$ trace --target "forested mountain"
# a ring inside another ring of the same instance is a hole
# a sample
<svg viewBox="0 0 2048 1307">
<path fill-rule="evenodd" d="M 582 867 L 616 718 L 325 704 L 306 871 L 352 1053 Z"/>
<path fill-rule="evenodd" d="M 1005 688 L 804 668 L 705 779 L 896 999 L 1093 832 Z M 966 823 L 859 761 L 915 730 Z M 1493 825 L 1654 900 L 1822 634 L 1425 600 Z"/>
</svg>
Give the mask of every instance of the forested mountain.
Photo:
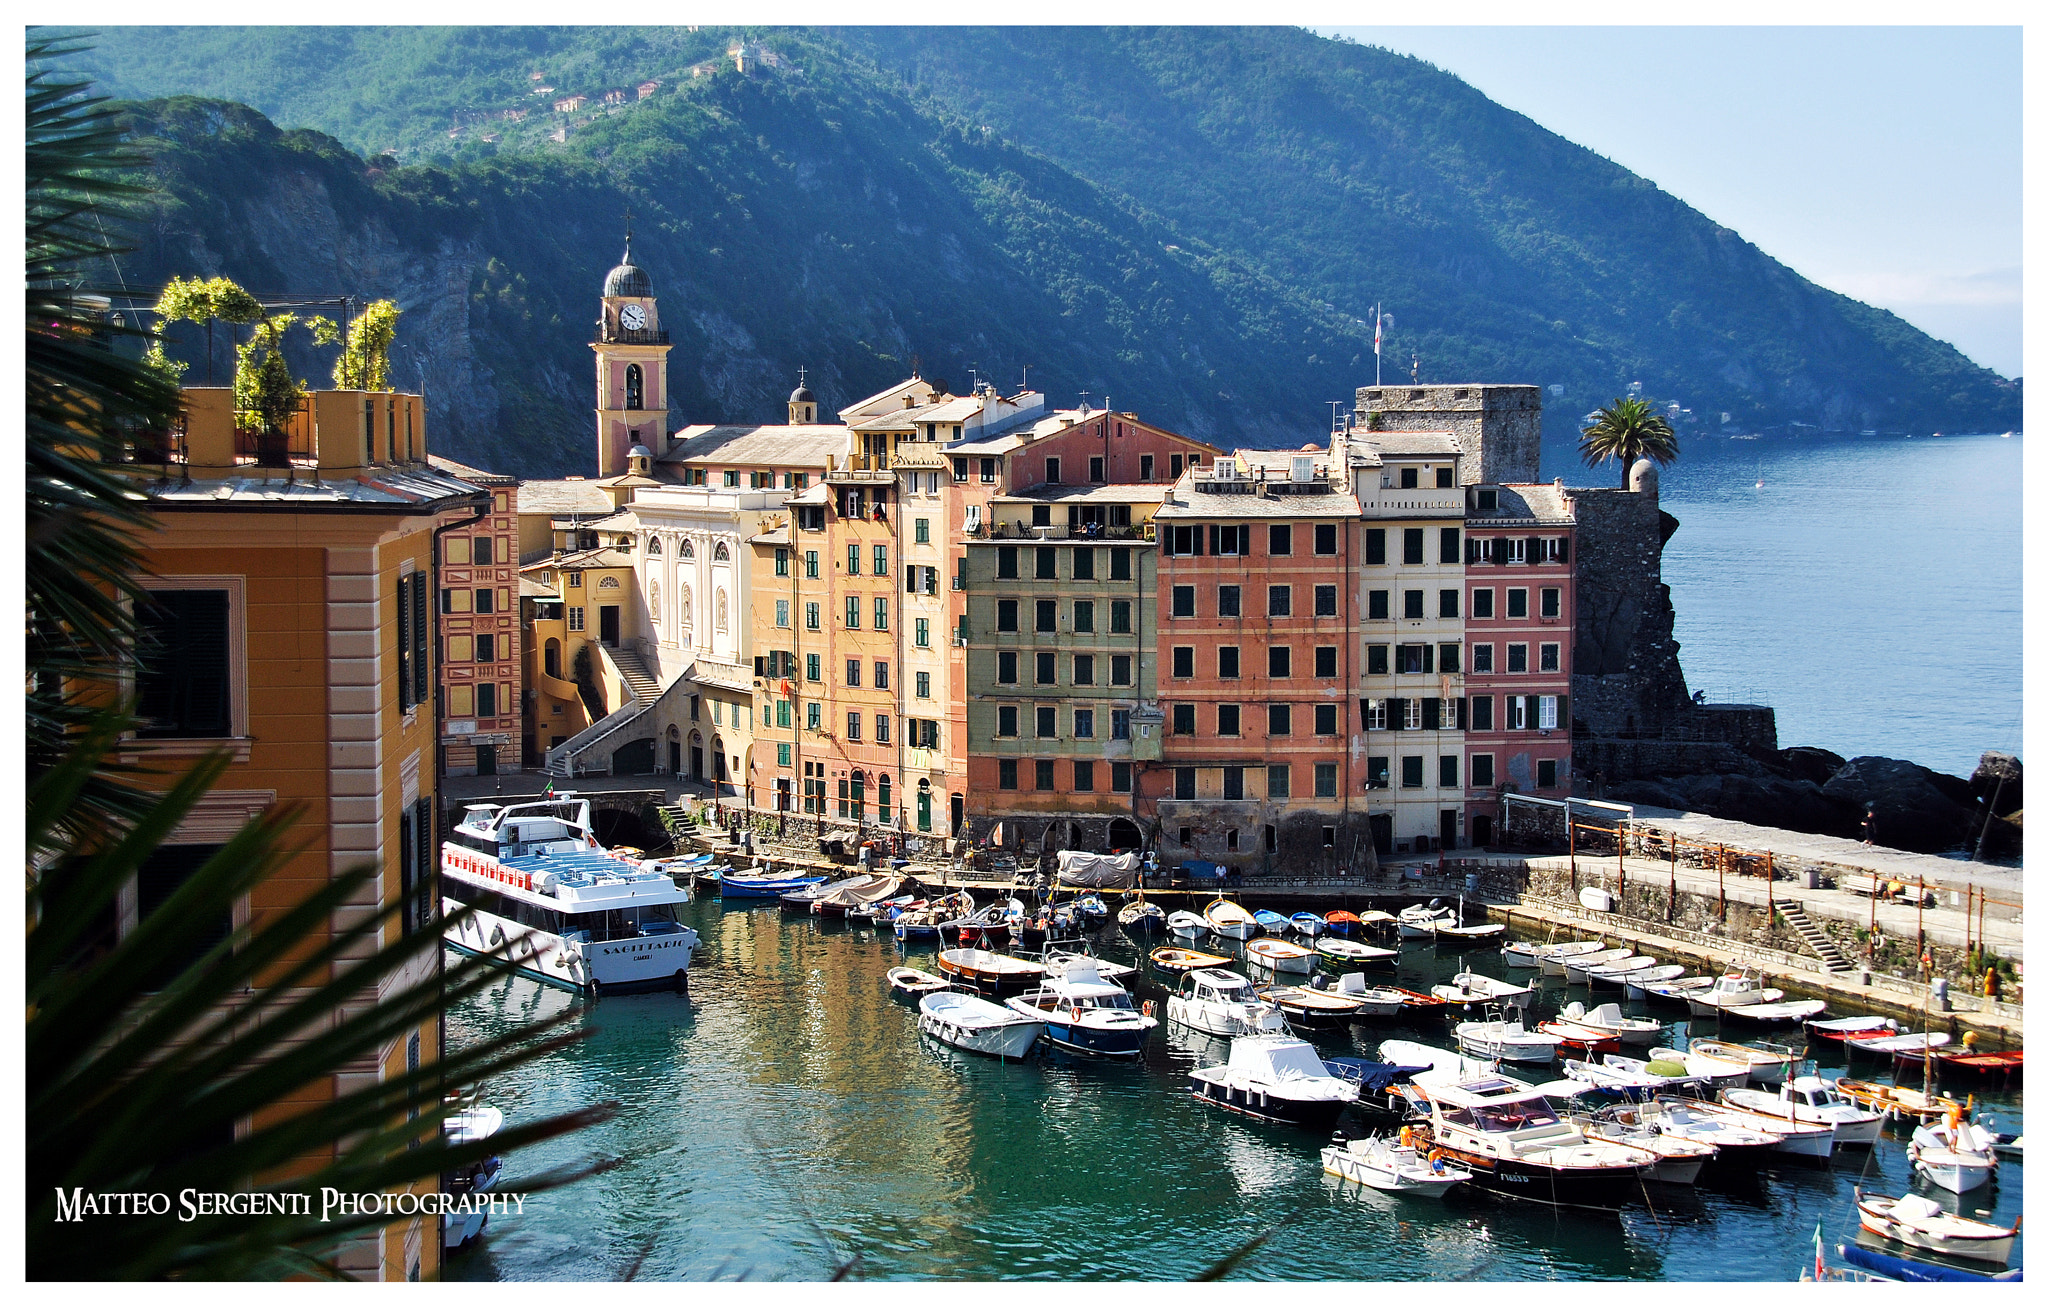
<svg viewBox="0 0 2048 1307">
<path fill-rule="evenodd" d="M 775 420 L 800 363 L 828 409 L 896 380 L 912 362 L 963 387 L 971 367 L 1009 387 L 1023 374 L 1062 404 L 1086 391 L 1190 434 L 1226 442 L 1291 443 L 1321 435 L 1331 401 L 1372 379 L 1370 305 L 1390 310 L 1389 381 L 1419 353 L 1423 380 L 1523 381 L 1566 388 L 1549 406 L 1553 434 L 1634 380 L 1693 409 L 1701 431 L 1802 422 L 1836 429 L 2018 426 L 2019 389 L 1888 314 L 1820 289 L 1642 180 L 1413 59 L 1285 29 L 772 29 L 114 29 L 75 62 L 119 95 L 198 93 L 242 98 L 297 132 L 236 104 L 179 97 L 135 105 L 133 124 L 155 155 L 164 196 L 123 281 L 150 288 L 172 273 L 229 273 L 260 293 L 392 295 L 403 304 L 397 379 L 427 386 L 444 447 L 458 457 L 529 474 L 584 470 L 591 451 L 589 329 L 603 272 L 617 259 L 627 206 L 672 334 L 673 421 Z"/>
</svg>

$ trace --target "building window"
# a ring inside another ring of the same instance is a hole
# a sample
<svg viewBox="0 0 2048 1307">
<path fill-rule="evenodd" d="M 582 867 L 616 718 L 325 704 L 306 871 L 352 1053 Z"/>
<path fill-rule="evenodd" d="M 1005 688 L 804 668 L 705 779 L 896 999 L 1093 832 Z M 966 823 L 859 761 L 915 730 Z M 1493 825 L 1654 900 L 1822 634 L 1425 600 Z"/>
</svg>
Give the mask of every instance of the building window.
<svg viewBox="0 0 2048 1307">
<path fill-rule="evenodd" d="M 1560 670 L 1560 645 L 1555 643 L 1544 643 L 1539 646 L 1539 671 L 1546 672 L 1556 672 Z"/>
<path fill-rule="evenodd" d="M 1375 589 L 1368 592 L 1368 610 L 1367 615 L 1370 620 L 1386 620 L 1390 618 L 1390 591 L 1383 589 Z"/>
<path fill-rule="evenodd" d="M 1555 730 L 1558 725 L 1558 696 L 1552 695 L 1537 696 L 1537 717 L 1536 728 L 1542 730 Z"/>
<path fill-rule="evenodd" d="M 1056 484 L 1061 484 L 1061 460 L 1056 457 L 1047 457 L 1044 464 L 1045 470 L 1044 479 L 1047 483 Z M 1042 786 L 1039 788 L 1051 788 L 1048 786 Z"/>
<path fill-rule="evenodd" d="M 1081 793 L 1089 793 L 1095 790 L 1094 762 L 1089 760 L 1074 760 L 1073 765 L 1073 791 Z M 1099 466 L 1101 459 L 1096 459 L 1091 461 Z"/>
<path fill-rule="evenodd" d="M 1234 737 L 1240 735 L 1241 707 L 1235 704 L 1218 704 L 1217 709 L 1217 733 L 1221 736 Z"/>
<path fill-rule="evenodd" d="M 1226 831 L 1226 849 L 1235 853 L 1239 848 L 1239 832 L 1234 828 Z"/>
<path fill-rule="evenodd" d="M 878 744 L 890 744 L 891 728 L 890 717 L 886 714 L 877 713 L 875 717 L 875 739 Z"/>
<path fill-rule="evenodd" d="M 1505 730 L 1522 730 L 1528 728 L 1527 713 L 1527 699 L 1520 695 L 1504 696 L 1505 714 Z"/>
<path fill-rule="evenodd" d="M 1132 551 L 1125 549 L 1110 549 L 1110 580 L 1132 580 L 1131 567 Z M 1111 521 L 1114 525 L 1114 513 Z"/>
<path fill-rule="evenodd" d="M 487 681 L 476 684 L 475 716 L 482 718 L 493 718 L 497 716 L 497 683 Z"/>
<path fill-rule="evenodd" d="M 872 574 L 878 576 L 886 576 L 889 572 L 887 546 L 883 544 L 873 545 Z"/>
<path fill-rule="evenodd" d="M 1389 656 L 1390 646 L 1383 644 L 1373 644 L 1366 647 L 1367 661 L 1367 675 L 1389 675 Z"/>
<path fill-rule="evenodd" d="M 1470 781 L 1473 788 L 1486 788 L 1494 785 L 1494 756 L 1489 753 L 1472 754 L 1470 761 Z"/>
<path fill-rule="evenodd" d="M 1494 669 L 1494 645 L 1490 643 L 1475 643 L 1471 648 L 1471 669 L 1474 674 L 1491 674 Z"/>
<path fill-rule="evenodd" d="M 1291 676 L 1291 646 L 1273 646 L 1268 649 L 1269 659 L 1269 678 L 1287 678 Z"/>
<path fill-rule="evenodd" d="M 996 628 L 998 632 L 1014 633 L 1018 631 L 1018 601 L 1011 599 L 1002 599 L 997 601 L 997 621 Z"/>
<path fill-rule="evenodd" d="M 1075 709 L 1074 714 L 1074 738 L 1079 739 L 1093 739 L 1095 734 L 1094 729 L 1094 709 Z"/>
<path fill-rule="evenodd" d="M 874 618 L 873 629 L 880 631 L 885 631 L 889 629 L 889 600 L 885 597 L 875 597 L 873 601 L 874 611 Z"/>
<path fill-rule="evenodd" d="M 1217 597 L 1217 617 L 1235 618 L 1241 616 L 1241 587 L 1234 585 L 1218 586 Z"/>
<path fill-rule="evenodd" d="M 1337 792 L 1338 776 L 1338 766 L 1333 763 L 1316 763 L 1314 773 L 1315 796 L 1319 798 L 1335 797 Z"/>
<path fill-rule="evenodd" d="M 492 663 L 497 661 L 495 638 L 493 634 L 485 633 L 476 636 L 474 646 L 474 661 L 481 663 Z"/>
<path fill-rule="evenodd" d="M 1131 634 L 1131 602 L 1127 600 L 1112 600 L 1110 607 L 1110 634 Z M 1120 551 L 1112 557 L 1128 557 Z"/>
<path fill-rule="evenodd" d="M 1148 482 L 1154 480 L 1154 456 L 1150 454 L 1142 454 L 1140 458 L 1140 480 Z"/>
<path fill-rule="evenodd" d="M 1526 618 L 1528 614 L 1528 590 L 1521 588 L 1508 588 L 1506 614 L 1508 618 Z"/>
<path fill-rule="evenodd" d="M 1419 477 L 1420 469 L 1413 467 L 1401 467 L 1399 471 L 1399 489 L 1414 489 L 1419 488 Z"/>
<path fill-rule="evenodd" d="M 1291 586 L 1283 585 L 1268 586 L 1268 617 L 1282 617 L 1291 615 Z"/>
<path fill-rule="evenodd" d="M 1009 685 L 1017 684 L 1017 654 L 1012 651 L 1000 651 L 997 655 L 997 683 Z M 928 685 L 928 673 L 919 672 L 920 685 Z"/>
<path fill-rule="evenodd" d="M 1079 686 L 1091 686 L 1095 684 L 1094 668 L 1095 660 L 1093 655 L 1078 654 L 1073 656 L 1073 684 Z"/>
<path fill-rule="evenodd" d="M 998 764 L 998 781 L 999 789 L 1013 791 L 1019 789 L 1018 774 L 1018 762 L 1014 759 L 999 759 Z"/>
<path fill-rule="evenodd" d="M 1187 702 L 1173 705 L 1174 734 L 1182 736 L 1193 736 L 1196 732 L 1196 706 Z"/>
<path fill-rule="evenodd" d="M 1193 800 L 1196 796 L 1196 769 L 1191 767 L 1177 767 L 1175 771 L 1175 783 L 1174 797 L 1178 800 Z M 1185 846 L 1189 841 L 1189 831 L 1187 827 L 1181 827 L 1181 843 Z"/>
<path fill-rule="evenodd" d="M 1434 670 L 1433 646 L 1426 644 L 1405 644 L 1397 647 L 1397 672 L 1403 674 L 1431 674 Z"/>
<path fill-rule="evenodd" d="M 1447 676 L 1459 674 L 1459 658 L 1461 647 L 1458 643 L 1443 643 L 1438 646 L 1438 672 Z"/>
<path fill-rule="evenodd" d="M 1079 632 L 1093 633 L 1095 629 L 1094 612 L 1095 607 L 1093 601 L 1077 600 L 1074 605 L 1074 631 Z"/>
<path fill-rule="evenodd" d="M 775 625 L 779 628 L 788 628 L 790 624 L 790 601 L 778 599 L 775 606 Z"/>
<path fill-rule="evenodd" d="M 847 596 L 845 603 L 845 626 L 850 629 L 858 629 L 860 625 L 860 600 L 858 596 Z"/>
<path fill-rule="evenodd" d="M 1266 798 L 1271 799 L 1285 799 L 1290 797 L 1290 768 L 1285 765 L 1273 765 L 1266 768 Z"/>
<path fill-rule="evenodd" d="M 1039 706 L 1035 712 L 1035 738 L 1046 739 L 1057 738 L 1057 709 L 1050 706 Z"/>
<path fill-rule="evenodd" d="M 979 480 L 983 483 L 994 483 L 997 478 L 997 460 L 993 458 L 981 458 L 979 462 Z"/>
<path fill-rule="evenodd" d="M 1315 733 L 1320 736 L 1331 736 L 1337 734 L 1338 724 L 1338 706 L 1334 704 L 1317 704 L 1314 708 Z"/>
<path fill-rule="evenodd" d="M 1337 587 L 1333 585 L 1317 585 L 1314 589 L 1314 615 L 1320 617 L 1337 615 Z"/>
<path fill-rule="evenodd" d="M 1558 783 L 1558 765 L 1555 759 L 1540 759 L 1536 765 L 1536 787 L 1541 788 L 1555 788 Z"/>
<path fill-rule="evenodd" d="M 1439 563 L 1446 565 L 1456 565 L 1460 563 L 1460 529 L 1455 527 L 1440 528 L 1440 544 Z M 1448 473 L 1451 469 L 1439 469 L 1440 476 Z"/>
<path fill-rule="evenodd" d="M 997 579 L 1015 579 L 1019 578 L 1017 546 L 999 546 L 997 553 Z"/>
<path fill-rule="evenodd" d="M 1176 585 L 1172 587 L 1171 614 L 1173 618 L 1190 618 L 1195 616 L 1195 587 L 1191 585 Z"/>
<path fill-rule="evenodd" d="M 1386 533 L 1385 528 L 1367 528 L 1365 534 L 1365 562 L 1369 565 L 1383 565 L 1387 562 Z"/>
<path fill-rule="evenodd" d="M 1561 615 L 1561 589 L 1554 587 L 1546 587 L 1539 591 L 1540 604 L 1539 613 L 1542 618 L 1555 619 Z"/>
<path fill-rule="evenodd" d="M 1035 607 L 1035 630 L 1040 633 L 1054 633 L 1057 629 L 1057 602 L 1053 600 L 1037 600 Z"/>
<path fill-rule="evenodd" d="M 1424 784 L 1424 758 L 1420 755 L 1407 755 L 1402 757 L 1402 788 L 1422 788 Z"/>
<path fill-rule="evenodd" d="M 1222 797 L 1226 800 L 1241 800 L 1245 798 L 1244 778 L 1246 769 L 1241 766 L 1227 766 L 1222 769 L 1223 791 Z"/>
<path fill-rule="evenodd" d="M 1472 591 L 1471 608 L 1471 617 L 1475 619 L 1491 619 L 1494 614 L 1494 591 L 1490 588 L 1483 588 Z"/>
<path fill-rule="evenodd" d="M 1112 655 L 1110 659 L 1111 669 L 1111 685 L 1116 686 L 1131 686 L 1132 659 L 1130 655 Z"/>
<path fill-rule="evenodd" d="M 1439 777 L 1439 787 L 1446 789 L 1455 789 L 1459 787 L 1458 773 L 1459 769 L 1458 756 L 1450 754 L 1440 756 Z"/>
<path fill-rule="evenodd" d="M 723 485 L 728 488 L 739 488 L 739 472 L 735 470 L 724 470 L 723 475 Z"/>
<path fill-rule="evenodd" d="M 1367 731 L 1388 729 L 1388 716 L 1387 701 L 1383 699 L 1367 699 L 1362 702 L 1362 719 L 1364 727 Z"/>
<path fill-rule="evenodd" d="M 1269 736 L 1284 736 L 1291 735 L 1291 704 L 1269 704 L 1268 709 L 1269 716 L 1268 731 Z"/>
<path fill-rule="evenodd" d="M 1366 789 L 1385 789 L 1390 787 L 1390 759 L 1384 756 L 1369 756 L 1366 761 Z"/>
<path fill-rule="evenodd" d="M 1035 684 L 1052 685 L 1057 683 L 1056 668 L 1056 654 L 1052 652 L 1039 652 L 1034 655 L 1035 659 Z"/>
<path fill-rule="evenodd" d="M 820 575 L 820 563 L 818 551 L 810 550 L 805 552 L 805 578 L 810 579 L 818 579 Z"/>
<path fill-rule="evenodd" d="M 1292 552 L 1291 526 L 1279 524 L 1269 525 L 1269 554 L 1273 556 L 1289 556 Z"/>
<path fill-rule="evenodd" d="M 1220 646 L 1218 650 L 1218 676 L 1222 679 L 1237 679 L 1239 675 L 1239 646 Z"/>
<path fill-rule="evenodd" d="M 822 682 L 821 654 L 811 653 L 806 655 L 806 679 L 813 682 Z"/>
<path fill-rule="evenodd" d="M 1314 552 L 1318 555 L 1328 556 L 1336 554 L 1338 541 L 1337 526 L 1330 524 L 1322 524 L 1314 527 Z"/>
<path fill-rule="evenodd" d="M 568 588 L 581 588 L 583 581 L 581 572 L 575 572 L 573 571 L 568 573 Z"/>
<path fill-rule="evenodd" d="M 1527 644 L 1511 643 L 1506 646 L 1506 671 L 1510 673 L 1524 673 L 1528 672 Z"/>
<path fill-rule="evenodd" d="M 1059 552 L 1056 548 L 1048 546 L 1038 546 L 1034 552 L 1034 579 L 1057 579 L 1057 560 Z"/>
<path fill-rule="evenodd" d="M 778 742 L 776 746 L 776 763 L 777 767 L 788 768 L 791 764 L 791 745 L 787 742 Z"/>
<path fill-rule="evenodd" d="M 583 607 L 569 607 L 567 611 L 567 629 L 571 632 L 581 632 L 585 630 L 585 611 Z"/>
<path fill-rule="evenodd" d="M 915 695 L 919 698 L 931 698 L 931 674 L 926 671 L 920 671 L 915 674 Z M 1010 683 L 1015 683 L 1015 671 L 1014 654 L 1012 654 L 1010 668 Z"/>
<path fill-rule="evenodd" d="M 1316 646 L 1315 651 L 1315 676 L 1319 678 L 1333 678 L 1339 675 L 1338 666 L 1338 648 L 1334 646 Z"/>
<path fill-rule="evenodd" d="M 782 729 L 789 729 L 792 725 L 793 703 L 786 699 L 775 700 L 775 727 Z"/>
<path fill-rule="evenodd" d="M 136 735 L 148 738 L 223 738 L 233 735 L 230 592 L 226 589 L 154 590 L 136 612 L 146 651 L 137 678 L 139 724 Z M 400 646 L 399 673 L 401 707 L 414 703 L 413 686 L 412 595 L 414 573 L 399 579 Z"/>
<path fill-rule="evenodd" d="M 1072 578 L 1076 580 L 1096 580 L 1096 571 L 1095 566 L 1096 550 L 1092 548 L 1075 548 L 1071 553 Z"/>
<path fill-rule="evenodd" d="M 999 706 L 998 710 L 997 736 L 1005 738 L 1015 738 L 1018 734 L 1018 709 L 1014 706 Z"/>
<path fill-rule="evenodd" d="M 846 663 L 846 679 L 845 684 L 850 687 L 859 687 L 861 683 L 861 662 L 857 659 L 848 659 Z"/>
<path fill-rule="evenodd" d="M 1172 675 L 1177 678 L 1192 678 L 1195 674 L 1195 649 L 1191 646 L 1174 646 L 1172 652 Z"/>
<path fill-rule="evenodd" d="M 1486 732 L 1494 730 L 1493 709 L 1494 700 L 1491 694 L 1471 697 L 1469 703 L 1469 715 L 1470 729 L 1475 732 Z"/>
<path fill-rule="evenodd" d="M 1056 789 L 1055 770 L 1054 760 L 1040 759 L 1034 762 L 1035 778 L 1035 789 L 1039 791 L 1052 791 Z"/>
<path fill-rule="evenodd" d="M 1130 711 L 1123 709 L 1111 709 L 1110 714 L 1110 738 L 1114 740 L 1130 740 Z"/>
<path fill-rule="evenodd" d="M 790 573 L 789 568 L 789 551 L 785 548 L 774 549 L 775 575 L 779 577 L 788 577 Z"/>
<path fill-rule="evenodd" d="M 1111 791 L 1115 793 L 1127 793 L 1131 792 L 1132 772 L 1131 764 L 1127 762 L 1112 762 L 1110 765 Z"/>
<path fill-rule="evenodd" d="M 1402 729 L 1413 731 L 1423 729 L 1423 699 L 1411 697 L 1400 701 L 1402 708 Z"/>
<path fill-rule="evenodd" d="M 1459 617 L 1459 589 L 1444 589 L 1439 592 L 1439 618 L 1453 618 Z"/>
<path fill-rule="evenodd" d="M 1403 565 L 1422 565 L 1425 561 L 1425 531 L 1421 528 L 1405 528 L 1403 532 Z M 1404 477 L 1413 475 L 1414 469 L 1403 469 Z"/>
<path fill-rule="evenodd" d="M 1419 589 L 1409 589 L 1403 591 L 1405 620 L 1418 620 L 1425 618 L 1425 592 Z"/>
</svg>

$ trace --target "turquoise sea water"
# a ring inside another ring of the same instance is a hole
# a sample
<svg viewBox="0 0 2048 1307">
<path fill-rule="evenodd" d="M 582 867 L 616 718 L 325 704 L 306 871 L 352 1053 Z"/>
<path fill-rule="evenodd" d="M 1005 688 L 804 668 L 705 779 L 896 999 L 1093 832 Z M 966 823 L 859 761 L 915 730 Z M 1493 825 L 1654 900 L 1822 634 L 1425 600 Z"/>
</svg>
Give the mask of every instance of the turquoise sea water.
<svg viewBox="0 0 2048 1307">
<path fill-rule="evenodd" d="M 1682 523 L 1666 547 L 1663 570 L 1676 611 L 1680 659 L 1690 686 L 1721 702 L 1762 702 L 1776 708 L 1780 745 L 1817 745 L 1842 754 L 1898 757 L 1967 777 L 1986 748 L 2019 752 L 2021 732 L 2022 437 L 1991 434 L 1926 439 L 1825 437 L 1685 440 L 1680 461 L 1662 473 L 1661 505 Z M 1544 474 L 1573 484 L 1616 483 L 1614 466 L 1588 471 L 1565 446 L 1545 446 Z"/>
<path fill-rule="evenodd" d="M 524 1215 L 495 1218 L 483 1247 L 450 1264 L 450 1279 L 560 1280 L 675 1279 L 818 1280 L 849 1262 L 854 1278 L 1170 1280 L 1198 1274 L 1262 1231 L 1271 1236 L 1233 1278 L 1437 1280 L 1786 1280 L 1811 1260 L 1816 1224 L 1830 1244 L 1855 1239 L 1852 1185 L 1898 1195 L 1910 1185 L 1903 1135 L 1837 1155 L 1832 1167 L 1789 1162 L 1675 1189 L 1659 1186 L 1617 1215 L 1561 1211 L 1466 1192 L 1425 1204 L 1344 1185 L 1320 1172 L 1320 1136 L 1246 1120 L 1190 1101 L 1187 1071 L 1225 1056 L 1224 1044 L 1161 1026 L 1138 1066 L 1049 1057 L 1004 1065 L 921 1040 L 912 1008 L 890 999 L 884 973 L 903 956 L 894 940 L 867 927 L 783 917 L 774 906 L 726 909 L 713 897 L 682 910 L 704 938 L 689 999 L 663 993 L 586 1002 L 509 977 L 450 1016 L 451 1041 L 474 1041 L 574 1003 L 593 1037 L 490 1085 L 485 1098 L 515 1121 L 611 1099 L 621 1104 L 615 1121 L 515 1156 L 505 1182 L 577 1160 L 623 1157 L 620 1168 L 528 1201 Z M 1379 1038 L 1408 1038 L 1448 1047 L 1449 1030 L 1376 1023 L 1317 1040 L 1325 1054 L 1371 1054 Z M 1456 950 L 1408 943 L 1395 984 L 1422 990 L 1460 968 Z M 2020 1165 L 1968 1200 L 2008 1222 L 2021 1208 Z M 1139 952 L 1112 927 L 1101 933 L 1103 956 L 1135 962 Z M 1586 993 L 1550 978 L 1538 1015 Z M 1994 1095 L 2003 1129 L 2020 1130 L 2019 1094 Z M 1495 949 L 1465 955 L 1478 971 L 1506 974 Z M 1135 991 L 1164 1005 L 1158 977 L 1146 969 Z M 909 954 L 929 969 L 930 949 Z"/>
</svg>

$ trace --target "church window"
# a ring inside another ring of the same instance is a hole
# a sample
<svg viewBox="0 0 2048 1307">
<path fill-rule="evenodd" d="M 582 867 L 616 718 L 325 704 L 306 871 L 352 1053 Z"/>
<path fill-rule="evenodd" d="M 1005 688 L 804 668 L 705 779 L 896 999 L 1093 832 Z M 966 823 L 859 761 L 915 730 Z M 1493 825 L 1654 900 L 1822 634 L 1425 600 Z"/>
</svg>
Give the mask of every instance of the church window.
<svg viewBox="0 0 2048 1307">
<path fill-rule="evenodd" d="M 649 556 L 661 556 L 663 552 L 662 544 L 659 537 L 650 536 L 645 547 L 645 553 Z"/>
<path fill-rule="evenodd" d="M 686 539 L 682 543 L 680 547 L 680 557 L 684 559 L 695 559 L 696 553 L 693 542 Z"/>
<path fill-rule="evenodd" d="M 644 408 L 644 385 L 642 368 L 637 364 L 632 364 L 627 367 L 625 377 L 625 402 L 624 407 L 628 410 L 638 410 Z"/>
<path fill-rule="evenodd" d="M 714 547 L 714 561 L 730 561 L 730 551 L 728 547 L 725 543 L 721 542 Z"/>
</svg>

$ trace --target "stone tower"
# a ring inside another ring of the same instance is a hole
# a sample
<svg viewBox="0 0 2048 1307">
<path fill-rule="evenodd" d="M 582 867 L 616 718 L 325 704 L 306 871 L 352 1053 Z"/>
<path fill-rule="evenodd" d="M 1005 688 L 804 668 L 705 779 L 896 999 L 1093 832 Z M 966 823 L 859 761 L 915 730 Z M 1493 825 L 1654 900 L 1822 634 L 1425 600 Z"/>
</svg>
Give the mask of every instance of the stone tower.
<svg viewBox="0 0 2048 1307">
<path fill-rule="evenodd" d="M 1462 453 L 1460 477 L 1465 484 L 1527 484 L 1537 482 L 1541 451 L 1541 388 L 1533 385 L 1446 384 L 1358 387 L 1354 402 L 1358 428 L 1368 431 L 1446 431 L 1454 436 Z"/>
<path fill-rule="evenodd" d="M 638 444 L 657 451 L 665 446 L 667 405 L 666 361 L 670 346 L 667 332 L 661 325 L 649 276 L 633 263 L 629 231 L 622 261 L 605 276 L 594 349 L 596 360 L 597 475 L 615 476 L 627 471 L 629 451 Z"/>
<path fill-rule="evenodd" d="M 807 425 L 816 423 L 817 403 L 814 395 L 805 382 L 806 369 L 799 368 L 799 386 L 790 394 L 788 402 L 788 421 L 790 425 Z"/>
</svg>

